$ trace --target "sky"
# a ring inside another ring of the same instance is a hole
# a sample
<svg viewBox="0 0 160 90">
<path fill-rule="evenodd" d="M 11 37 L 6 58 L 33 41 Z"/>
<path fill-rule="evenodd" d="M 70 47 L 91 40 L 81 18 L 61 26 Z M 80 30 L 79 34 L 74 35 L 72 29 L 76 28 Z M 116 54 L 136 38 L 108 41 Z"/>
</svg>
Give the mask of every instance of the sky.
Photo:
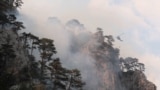
<svg viewBox="0 0 160 90">
<path fill-rule="evenodd" d="M 148 80 L 149 80 L 155 83 L 158 88 L 157 90 L 160 90 L 160 76 L 159 78 L 160 72 L 160 37 L 160 4 L 159 6 L 160 1 L 158 0 L 23 0 L 24 4 L 23 5 L 19 10 L 21 14 L 25 15 L 29 20 L 33 19 L 40 23 L 40 22 L 44 22 L 46 21 L 48 17 L 57 17 L 60 21 L 61 22 L 65 23 L 69 20 L 74 19 L 78 19 L 87 29 L 88 30 L 92 32 L 96 32 L 96 27 L 101 27 L 106 35 L 120 36 L 123 41 L 122 42 L 118 41 L 114 42 L 115 47 L 121 48 L 120 49 L 120 55 L 124 57 L 128 57 L 129 56 L 138 58 L 140 62 L 144 63 L 146 68 L 145 74 L 147 75 Z M 36 25 L 28 20 L 28 22 L 32 23 L 33 26 Z"/>
</svg>

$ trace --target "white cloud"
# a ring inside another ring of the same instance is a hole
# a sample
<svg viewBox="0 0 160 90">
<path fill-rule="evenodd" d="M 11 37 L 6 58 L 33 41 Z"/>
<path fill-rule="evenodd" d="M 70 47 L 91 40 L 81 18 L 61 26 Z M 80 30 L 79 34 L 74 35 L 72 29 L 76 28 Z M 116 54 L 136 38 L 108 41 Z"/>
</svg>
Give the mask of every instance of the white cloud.
<svg viewBox="0 0 160 90">
<path fill-rule="evenodd" d="M 108 1 L 110 0 L 91 0 L 89 4 L 90 9 L 91 8 L 98 9 L 103 9 L 107 8 L 108 4 Z"/>
<path fill-rule="evenodd" d="M 135 8 L 140 14 L 146 18 L 152 23 L 155 25 L 160 25 L 160 16 L 159 18 L 160 15 L 160 11 L 159 13 L 160 8 L 160 4 L 159 6 L 160 1 L 158 0 L 132 0 L 133 3 Z"/>
<path fill-rule="evenodd" d="M 110 0 L 91 0 L 91 1 L 88 6 L 93 16 L 94 16 L 99 19 L 104 18 L 102 19 L 106 21 L 106 26 L 107 24 L 111 25 L 107 27 L 111 27 L 111 29 L 121 30 L 134 28 L 138 27 L 142 26 L 140 27 L 145 27 L 147 28 L 148 26 L 146 22 L 141 17 L 137 16 L 131 6 L 131 3 L 130 2 L 126 2 L 123 4 L 118 5 L 116 4 L 110 4 Z M 102 22 L 104 23 L 103 20 Z"/>
</svg>

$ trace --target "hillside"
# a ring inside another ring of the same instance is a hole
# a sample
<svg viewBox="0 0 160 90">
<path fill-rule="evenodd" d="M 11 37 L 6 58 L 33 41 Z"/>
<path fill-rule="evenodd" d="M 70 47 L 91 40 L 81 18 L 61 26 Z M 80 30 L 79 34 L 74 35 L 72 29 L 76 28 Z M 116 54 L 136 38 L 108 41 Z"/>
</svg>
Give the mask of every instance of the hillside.
<svg viewBox="0 0 160 90">
<path fill-rule="evenodd" d="M 113 46 L 114 39 L 112 35 L 103 35 L 102 29 L 98 28 L 96 33 L 86 32 L 81 33 L 77 32 L 75 35 L 74 30 L 82 30 L 84 29 L 83 25 L 78 22 L 78 20 L 73 20 L 67 23 L 66 27 L 69 32 L 71 41 L 69 40 L 71 44 L 69 45 L 68 54 L 64 56 L 62 55 L 56 57 L 57 51 L 56 47 L 54 44 L 54 40 L 47 38 L 49 37 L 41 38 L 38 36 L 31 33 L 27 33 L 24 31 L 19 32 L 27 27 L 23 27 L 23 22 L 17 21 L 16 14 L 17 13 L 16 8 L 20 7 L 22 3 L 21 0 L 2 0 L 0 3 L 0 65 L 0 90 L 156 90 L 156 85 L 151 82 L 147 80 L 147 78 L 144 74 L 145 69 L 145 65 L 139 62 L 137 58 L 128 57 L 124 58 L 119 55 L 120 52 L 119 49 Z M 66 60 L 60 60 L 64 58 Z"/>
</svg>

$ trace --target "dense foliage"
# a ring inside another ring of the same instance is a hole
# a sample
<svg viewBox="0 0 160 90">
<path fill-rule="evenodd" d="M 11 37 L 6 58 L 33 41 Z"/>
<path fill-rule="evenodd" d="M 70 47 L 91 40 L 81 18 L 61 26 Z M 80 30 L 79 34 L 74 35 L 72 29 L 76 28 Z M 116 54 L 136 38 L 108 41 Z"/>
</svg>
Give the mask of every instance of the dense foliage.
<svg viewBox="0 0 160 90">
<path fill-rule="evenodd" d="M 81 81 L 81 75 L 79 70 L 77 69 L 70 70 L 65 68 L 61 65 L 60 59 L 56 58 L 53 58 L 53 55 L 57 52 L 55 47 L 53 43 L 53 40 L 46 38 L 38 39 L 40 38 L 30 33 L 25 33 L 18 34 L 18 30 L 20 30 L 24 28 L 23 23 L 16 20 L 17 19 L 15 15 L 16 11 L 17 8 L 20 7 L 23 2 L 20 0 L 1 0 L 0 3 L 0 35 L 4 35 L 0 38 L 3 42 L 0 42 L 0 90 L 40 90 L 38 89 L 44 90 L 48 90 L 48 88 L 55 90 L 70 90 L 74 89 L 78 90 L 82 90 L 84 84 L 85 83 Z M 16 63 L 20 61 L 24 61 L 20 63 L 26 63 L 22 66 L 14 65 L 12 64 Z M 11 32 L 14 32 L 17 36 L 13 38 Z M 19 54 L 24 56 L 25 57 L 20 58 L 24 60 L 19 60 Z M 37 58 L 41 58 L 40 60 Z"/>
</svg>

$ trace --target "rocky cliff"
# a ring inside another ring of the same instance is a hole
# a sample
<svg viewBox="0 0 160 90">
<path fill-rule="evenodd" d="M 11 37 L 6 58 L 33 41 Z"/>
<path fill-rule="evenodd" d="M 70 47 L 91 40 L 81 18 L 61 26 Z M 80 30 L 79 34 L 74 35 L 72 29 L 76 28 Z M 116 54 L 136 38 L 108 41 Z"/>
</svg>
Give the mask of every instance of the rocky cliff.
<svg viewBox="0 0 160 90">
<path fill-rule="evenodd" d="M 97 33 L 93 34 L 92 35 L 90 39 L 84 43 L 83 47 L 79 50 L 83 53 L 93 58 L 94 62 L 94 65 L 96 77 L 100 78 L 96 81 L 97 87 L 91 89 L 91 88 L 85 89 L 88 90 L 156 90 L 156 87 L 152 82 L 148 81 L 146 77 L 143 72 L 143 64 L 141 64 L 134 58 L 128 58 L 124 59 L 119 57 L 119 49 L 115 48 L 112 46 L 112 42 L 114 41 L 113 37 L 111 35 L 105 36 L 104 36 L 102 31 L 98 31 Z M 28 84 L 24 81 L 20 81 L 22 80 L 26 80 L 23 78 L 28 77 L 29 71 L 28 74 L 23 74 L 24 67 L 28 67 L 26 66 L 29 65 L 29 55 L 28 53 L 22 45 L 23 44 L 19 41 L 19 37 L 20 38 L 18 34 L 12 30 L 0 30 L 1 31 L 0 36 L 0 43 L 1 53 L 3 49 L 7 51 L 7 49 L 3 48 L 3 45 L 8 44 L 6 45 L 10 45 L 12 50 L 13 50 L 16 57 L 12 58 L 13 57 L 8 58 L 8 60 L 6 64 L 5 73 L 10 74 L 16 79 L 12 81 L 14 81 L 20 85 L 22 85 L 18 82 L 24 82 L 22 83 L 26 85 Z M 13 82 L 12 84 L 7 87 L 9 88 L 10 86 L 10 90 L 17 90 L 18 85 L 15 85 Z M 49 89 L 44 89 L 44 84 L 42 84 L 43 88 L 38 87 L 41 89 L 35 89 L 38 90 L 51 90 Z M 10 50 L 9 52 L 5 52 L 8 53 L 12 53 Z M 5 82 L 1 80 L 1 83 Z M 38 86 L 36 85 L 32 87 L 36 87 Z M 2 52 L 1 55 L 2 57 Z M 89 74 L 88 77 L 90 76 Z M 26 89 L 29 90 L 31 89 Z"/>
<path fill-rule="evenodd" d="M 112 43 L 115 41 L 111 35 L 105 36 L 104 36 L 102 31 L 99 31 L 93 35 L 86 45 L 87 48 L 84 49 L 84 51 L 88 53 L 88 55 L 92 56 L 95 61 L 95 66 L 98 78 L 99 76 L 100 78 L 99 82 L 98 80 L 99 87 L 98 87 L 94 90 L 156 90 L 156 87 L 152 82 L 148 81 L 146 77 L 143 72 L 144 72 L 144 64 L 138 62 L 138 59 L 129 57 L 125 59 L 119 57 L 119 49 L 113 47 Z"/>
<path fill-rule="evenodd" d="M 45 38 L 41 39 L 29 33 L 30 34 L 23 33 L 23 37 L 19 37 L 18 31 L 24 28 L 23 23 L 16 20 L 15 12 L 17 7 L 20 7 L 23 2 L 20 0 L 1 0 L 0 3 L 0 90 L 82 90 L 84 84 L 81 80 L 81 73 L 78 69 L 69 70 L 61 66 L 59 59 L 53 59 L 52 55 L 56 53 L 54 45 L 52 40 Z M 98 32 L 94 33 L 87 33 L 85 32 L 77 37 L 72 31 L 68 32 L 74 37 L 69 38 L 74 40 L 69 40 L 72 44 L 70 48 L 72 52 L 74 57 L 71 56 L 66 59 L 74 59 L 75 63 L 78 58 L 84 62 L 92 60 L 94 62 L 93 66 L 88 69 L 86 63 L 86 67 L 83 67 L 82 62 L 81 64 L 83 68 L 80 70 L 83 71 L 84 70 L 86 75 L 82 75 L 90 79 L 85 80 L 87 88 L 86 86 L 83 90 L 156 90 L 156 86 L 152 82 L 148 81 L 146 77 L 143 72 L 144 72 L 144 64 L 138 62 L 138 59 L 129 57 L 127 58 L 120 58 L 119 53 L 119 49 L 113 47 L 114 38 L 110 35 L 104 36 L 100 28 L 98 28 Z M 84 29 L 83 24 L 80 24 L 78 20 L 73 20 L 74 23 L 70 22 L 67 23 L 68 29 L 72 29 L 78 31 L 77 34 Z M 41 52 L 37 54 L 38 51 L 33 53 L 33 49 L 37 49 Z M 40 57 L 36 61 L 35 57 L 38 56 Z M 89 58 L 82 58 L 80 57 L 85 56 Z M 94 70 L 90 72 L 85 72 L 90 70 Z M 74 55 L 75 53 L 78 55 Z M 87 69 L 86 71 L 83 69 Z M 52 63 L 50 61 L 51 59 Z M 90 85 L 87 84 L 90 83 Z"/>
<path fill-rule="evenodd" d="M 142 72 L 138 70 L 136 71 L 132 71 L 124 72 L 122 73 L 121 82 L 126 89 L 129 90 L 156 90 L 156 87 L 152 82 L 148 81 L 146 77 L 143 72 Z"/>
</svg>

